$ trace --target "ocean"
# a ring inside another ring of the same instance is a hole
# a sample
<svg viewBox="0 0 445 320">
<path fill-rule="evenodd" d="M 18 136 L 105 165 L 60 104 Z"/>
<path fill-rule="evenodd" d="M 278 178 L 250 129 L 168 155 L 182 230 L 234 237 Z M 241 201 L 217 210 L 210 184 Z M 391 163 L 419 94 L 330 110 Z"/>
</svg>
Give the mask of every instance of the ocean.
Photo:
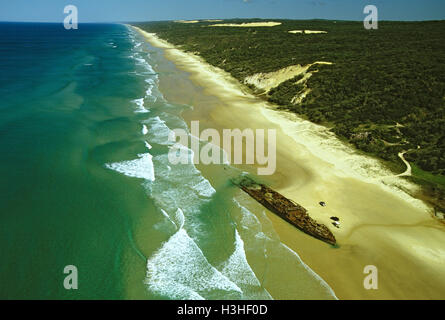
<svg viewBox="0 0 445 320">
<path fill-rule="evenodd" d="M 193 164 L 171 164 L 167 157 L 172 144 L 168 137 L 173 129 L 189 129 L 180 114 L 193 105 L 176 105 L 166 100 L 159 88 L 159 77 L 155 68 L 162 57 L 131 27 L 119 24 L 80 24 L 78 30 L 65 30 L 61 24 L 0 23 L 0 146 L 2 153 L 0 160 L 0 253 L 0 299 L 273 299 L 277 289 L 291 293 L 294 299 L 317 298 L 335 298 L 332 289 L 300 259 L 298 255 L 281 242 L 262 207 L 254 204 L 229 181 L 239 171 L 227 165 L 216 166 L 205 175 Z M 67 290 L 64 286 L 65 266 L 75 266 L 78 271 L 78 290 Z"/>
</svg>

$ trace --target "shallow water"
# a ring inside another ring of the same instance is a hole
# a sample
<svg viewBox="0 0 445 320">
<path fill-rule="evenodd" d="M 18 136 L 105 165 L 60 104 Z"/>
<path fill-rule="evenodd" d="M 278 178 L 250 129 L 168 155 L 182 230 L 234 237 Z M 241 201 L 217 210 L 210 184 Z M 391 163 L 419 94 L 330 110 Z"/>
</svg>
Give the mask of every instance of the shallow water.
<svg viewBox="0 0 445 320">
<path fill-rule="evenodd" d="M 332 290 L 302 262 L 298 255 L 280 242 L 262 207 L 255 205 L 230 183 L 231 174 L 236 175 L 240 172 L 227 166 L 213 166 L 205 176 L 193 165 L 173 165 L 168 162 L 169 134 L 175 128 L 188 129 L 180 114 L 192 106 L 170 104 L 158 89 L 159 80 L 155 68 L 160 55 L 151 55 L 152 48 L 135 32 L 123 25 L 81 25 L 78 31 L 66 31 L 59 24 L 0 24 L 0 92 L 3 98 L 0 107 L 0 146 L 4 151 L 1 159 L 0 210 L 1 218 L 0 247 L 3 262 L 0 266 L 0 298 L 105 299 L 135 298 L 142 299 L 267 299 L 274 298 L 267 289 L 279 287 L 295 298 L 334 298 Z M 79 271 L 79 290 L 68 291 L 63 288 L 63 270 L 66 265 L 75 265 Z"/>
</svg>

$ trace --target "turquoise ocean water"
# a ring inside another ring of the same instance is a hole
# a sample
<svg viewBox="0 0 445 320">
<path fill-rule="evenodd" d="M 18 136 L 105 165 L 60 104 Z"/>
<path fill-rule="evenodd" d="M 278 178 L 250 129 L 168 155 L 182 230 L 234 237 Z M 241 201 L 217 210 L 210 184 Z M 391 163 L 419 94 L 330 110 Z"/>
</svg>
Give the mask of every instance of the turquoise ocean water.
<svg viewBox="0 0 445 320">
<path fill-rule="evenodd" d="M 281 269 L 292 274 L 291 281 L 282 276 L 281 290 L 296 290 L 295 298 L 324 298 L 333 296 L 331 289 L 299 259 L 297 255 L 280 242 L 263 211 L 259 209 L 253 212 L 243 205 L 243 196 L 227 179 L 214 184 L 193 165 L 170 165 L 167 156 L 171 143 L 167 138 L 173 128 L 188 128 L 180 114 L 187 106 L 174 105 L 165 100 L 158 88 L 159 79 L 155 71 L 158 56 L 138 34 L 123 24 L 84 24 L 77 30 L 66 31 L 61 24 L 34 24 L 0 23 L 0 30 L 0 175 L 0 298 L 49 299 L 270 299 L 270 281 Z M 62 270 L 68 265 L 76 265 L 79 275 L 79 290 L 66 290 L 63 285 L 65 275 Z"/>
</svg>

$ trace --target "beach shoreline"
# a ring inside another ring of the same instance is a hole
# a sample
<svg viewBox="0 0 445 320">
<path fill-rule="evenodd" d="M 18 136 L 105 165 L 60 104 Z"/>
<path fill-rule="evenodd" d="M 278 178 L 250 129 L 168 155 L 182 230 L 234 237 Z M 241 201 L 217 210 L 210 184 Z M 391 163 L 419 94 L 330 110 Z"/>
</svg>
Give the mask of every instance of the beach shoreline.
<svg viewBox="0 0 445 320">
<path fill-rule="evenodd" d="M 161 49 L 168 60 L 173 62 L 177 68 L 188 73 L 188 80 L 201 89 L 167 86 L 162 77 L 172 80 L 174 76 L 161 76 L 161 90 L 171 102 L 193 105 L 194 109 L 183 114 L 187 121 L 200 120 L 204 126 L 218 129 L 231 128 L 273 128 L 277 130 L 277 171 L 270 179 L 273 188 L 307 208 L 313 218 L 329 226 L 339 241 L 340 247 L 335 249 L 302 233 L 272 213 L 267 214 L 283 243 L 300 255 L 304 262 L 330 285 L 340 299 L 439 299 L 445 297 L 445 272 L 441 266 L 445 252 L 441 246 L 445 241 L 445 227 L 431 217 L 428 207 L 421 201 L 411 197 L 402 190 L 416 187 L 399 177 L 395 177 L 374 159 L 360 155 L 339 141 L 324 128 L 303 120 L 292 114 L 274 110 L 270 104 L 248 93 L 239 82 L 222 70 L 209 65 L 198 56 L 182 51 L 153 35 L 133 26 L 153 46 Z M 379 267 L 379 290 L 367 290 L 363 288 L 364 268 L 367 264 Z M 330 216 L 341 216 L 342 229 L 335 229 L 331 224 Z M 329 207 L 323 208 L 318 205 L 319 201 L 326 201 Z"/>
</svg>

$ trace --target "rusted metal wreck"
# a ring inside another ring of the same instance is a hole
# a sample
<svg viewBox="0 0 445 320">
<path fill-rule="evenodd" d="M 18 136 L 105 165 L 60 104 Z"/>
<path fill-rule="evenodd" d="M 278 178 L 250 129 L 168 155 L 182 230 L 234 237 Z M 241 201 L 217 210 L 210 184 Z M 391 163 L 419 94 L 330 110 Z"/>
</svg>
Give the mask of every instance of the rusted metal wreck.
<svg viewBox="0 0 445 320">
<path fill-rule="evenodd" d="M 336 241 L 335 237 L 326 225 L 318 223 L 309 216 L 306 209 L 272 189 L 262 184 L 257 183 L 247 177 L 243 177 L 239 182 L 233 182 L 254 199 L 268 209 L 307 234 L 332 245 L 336 245 Z"/>
</svg>

